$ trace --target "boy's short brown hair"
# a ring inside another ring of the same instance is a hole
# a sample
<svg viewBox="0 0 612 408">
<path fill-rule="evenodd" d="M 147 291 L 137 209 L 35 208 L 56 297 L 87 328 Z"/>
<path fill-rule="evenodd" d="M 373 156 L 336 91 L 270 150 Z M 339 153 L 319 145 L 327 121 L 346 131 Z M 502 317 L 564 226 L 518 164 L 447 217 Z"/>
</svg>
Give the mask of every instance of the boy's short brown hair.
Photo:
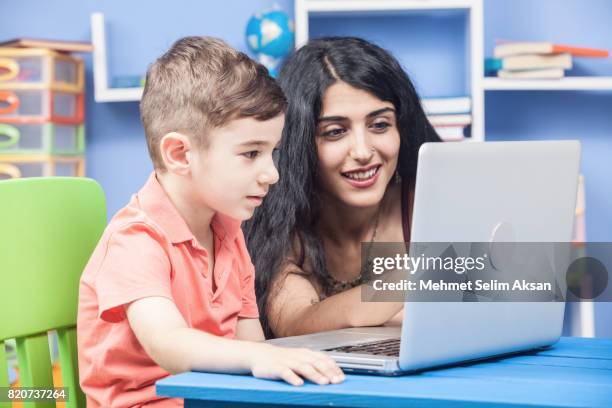
<svg viewBox="0 0 612 408">
<path fill-rule="evenodd" d="M 205 135 L 209 129 L 223 126 L 231 120 L 243 117 L 252 117 L 258 120 L 268 120 L 284 112 L 286 108 L 286 101 L 281 89 L 264 66 L 250 59 L 247 55 L 232 48 L 220 39 L 208 37 L 185 37 L 175 42 L 170 49 L 149 67 L 140 107 L 140 113 L 145 132 L 149 152 L 155 168 L 162 171 L 164 167 L 159 148 L 159 142 L 164 135 L 171 132 L 178 132 L 186 134 L 200 147 L 205 146 Z"/>
</svg>

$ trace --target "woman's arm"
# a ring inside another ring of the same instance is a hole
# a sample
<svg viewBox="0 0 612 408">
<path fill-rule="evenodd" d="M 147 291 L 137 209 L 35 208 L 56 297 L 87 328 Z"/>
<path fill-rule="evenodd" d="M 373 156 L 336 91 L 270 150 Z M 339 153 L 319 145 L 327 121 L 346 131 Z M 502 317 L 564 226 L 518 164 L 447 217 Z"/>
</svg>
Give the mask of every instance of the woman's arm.
<svg viewBox="0 0 612 408">
<path fill-rule="evenodd" d="M 401 326 L 403 321 L 403 309 L 402 309 L 394 316 L 383 325 L 387 326 Z"/>
<path fill-rule="evenodd" d="M 401 311 L 403 306 L 402 302 L 363 302 L 361 296 L 361 285 L 319 301 L 319 296 L 314 286 L 307 278 L 296 273 L 287 273 L 278 280 L 268 302 L 268 319 L 273 332 L 279 337 L 299 335 L 351 327 L 377 326 L 385 323 Z"/>
</svg>

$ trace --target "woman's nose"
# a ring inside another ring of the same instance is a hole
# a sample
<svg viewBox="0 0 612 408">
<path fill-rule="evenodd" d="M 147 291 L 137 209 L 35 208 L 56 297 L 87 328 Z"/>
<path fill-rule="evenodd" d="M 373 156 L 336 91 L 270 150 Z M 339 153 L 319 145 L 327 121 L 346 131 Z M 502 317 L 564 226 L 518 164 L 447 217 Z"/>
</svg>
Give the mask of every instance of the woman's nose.
<svg viewBox="0 0 612 408">
<path fill-rule="evenodd" d="M 373 156 L 375 150 L 369 143 L 368 137 L 364 133 L 366 132 L 359 132 L 354 135 L 353 140 L 351 148 L 350 157 L 357 161 L 363 162 L 367 162 L 371 160 Z"/>
</svg>

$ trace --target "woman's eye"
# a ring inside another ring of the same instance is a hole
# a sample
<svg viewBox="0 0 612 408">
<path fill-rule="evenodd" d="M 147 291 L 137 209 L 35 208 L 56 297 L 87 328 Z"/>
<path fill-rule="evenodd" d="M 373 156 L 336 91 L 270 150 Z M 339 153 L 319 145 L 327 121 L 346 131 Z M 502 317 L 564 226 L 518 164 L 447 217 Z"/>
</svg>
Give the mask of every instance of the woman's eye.
<svg viewBox="0 0 612 408">
<path fill-rule="evenodd" d="M 321 135 L 324 137 L 329 138 L 336 138 L 340 136 L 345 133 L 345 129 L 343 128 L 335 128 L 323 132 Z"/>
<path fill-rule="evenodd" d="M 242 154 L 242 155 L 250 159 L 252 159 L 256 158 L 259 154 L 261 152 L 257 151 L 250 151 L 248 152 Z"/>
<path fill-rule="evenodd" d="M 377 131 L 383 131 L 390 127 L 391 126 L 389 123 L 385 122 L 376 122 L 371 125 L 371 129 L 372 128 Z"/>
</svg>

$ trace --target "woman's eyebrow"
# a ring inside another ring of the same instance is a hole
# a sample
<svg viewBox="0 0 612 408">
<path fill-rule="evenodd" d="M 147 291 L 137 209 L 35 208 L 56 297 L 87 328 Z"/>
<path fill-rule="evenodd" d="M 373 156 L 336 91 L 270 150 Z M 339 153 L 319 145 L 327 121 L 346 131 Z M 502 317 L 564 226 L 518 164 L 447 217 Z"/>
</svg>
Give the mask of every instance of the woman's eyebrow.
<svg viewBox="0 0 612 408">
<path fill-rule="evenodd" d="M 395 112 L 394 108 L 386 107 L 385 108 L 379 109 L 369 113 L 365 116 L 368 118 L 371 118 L 379 115 L 383 113 L 390 112 Z"/>
<path fill-rule="evenodd" d="M 365 118 L 371 118 L 387 112 L 395 112 L 394 108 L 386 107 L 374 111 L 367 114 Z M 348 118 L 344 116 L 326 116 L 319 118 L 318 122 L 331 121 L 343 121 L 348 120 Z"/>
<path fill-rule="evenodd" d="M 342 121 L 347 120 L 347 117 L 343 116 L 325 116 L 327 117 L 323 117 L 319 118 L 318 122 L 329 121 Z"/>
</svg>

